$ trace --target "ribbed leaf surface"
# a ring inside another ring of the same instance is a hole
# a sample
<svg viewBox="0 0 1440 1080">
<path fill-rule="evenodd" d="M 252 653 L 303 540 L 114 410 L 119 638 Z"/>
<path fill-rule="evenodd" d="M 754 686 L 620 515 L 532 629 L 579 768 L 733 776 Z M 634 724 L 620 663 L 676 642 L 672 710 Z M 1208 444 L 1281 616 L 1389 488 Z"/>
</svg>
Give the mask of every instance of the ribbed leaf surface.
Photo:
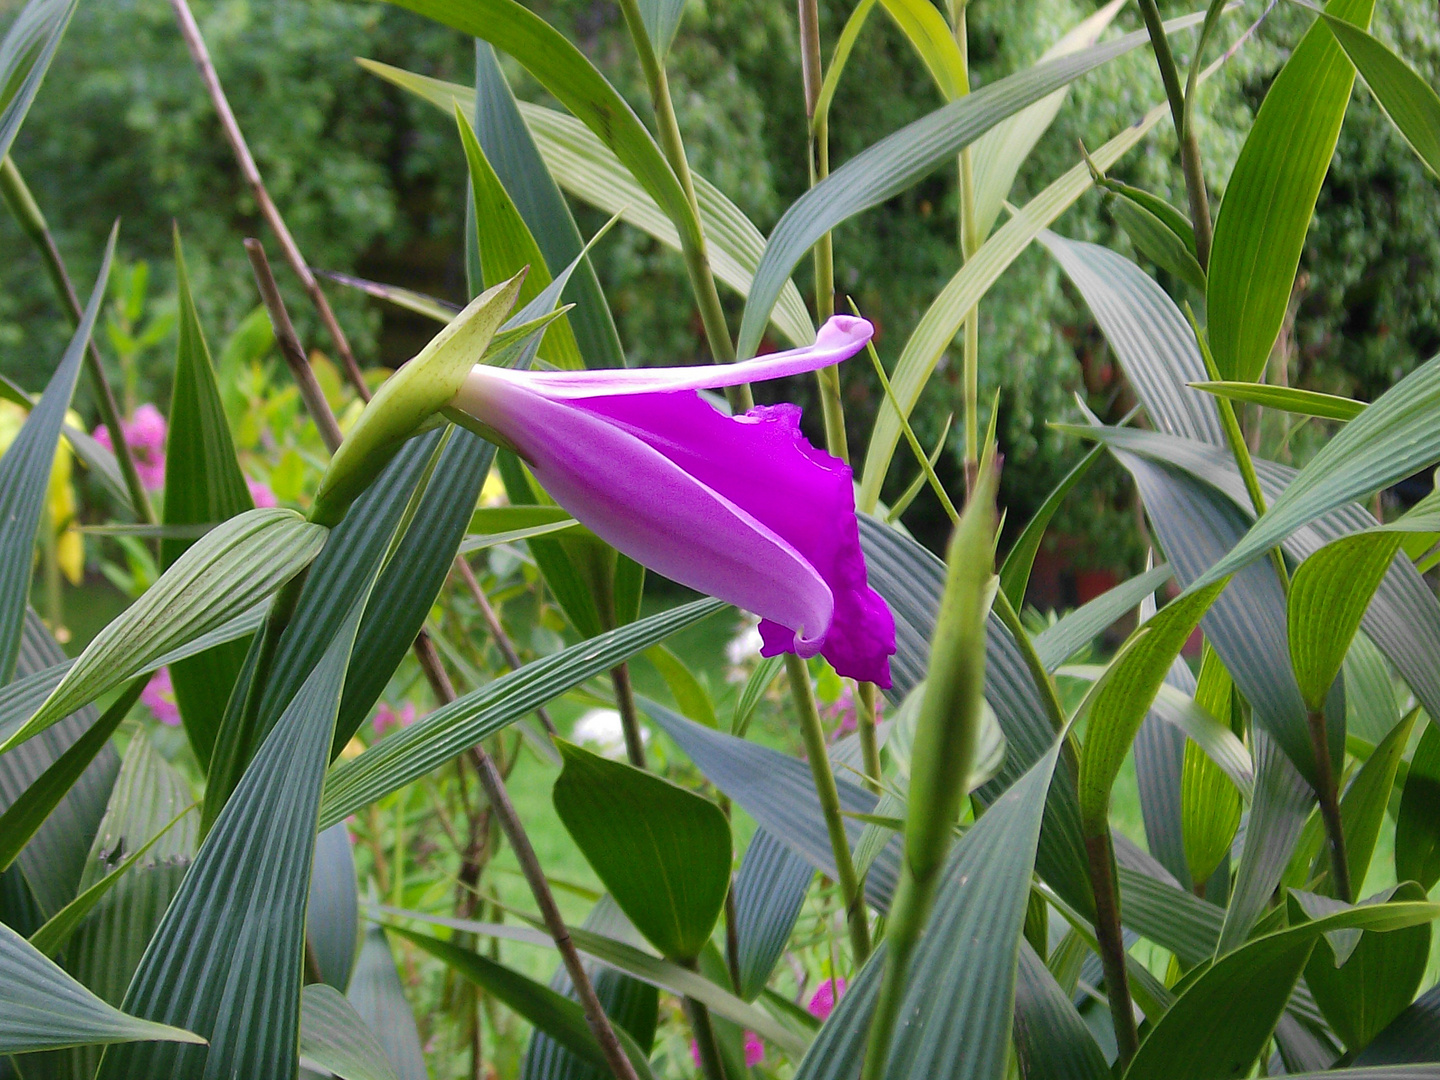
<svg viewBox="0 0 1440 1080">
<path fill-rule="evenodd" d="M 299 1045 L 301 1056 L 347 1080 L 400 1080 L 386 1057 L 384 1049 L 350 1002 L 332 986 L 321 983 L 305 986 L 301 998 L 300 1037 Z"/>
<path fill-rule="evenodd" d="M 815 873 L 811 864 L 796 854 L 767 829 L 761 828 L 756 831 L 742 859 L 735 883 L 735 909 L 739 964 L 739 995 L 752 1002 L 765 986 L 792 933 Z"/>
</svg>

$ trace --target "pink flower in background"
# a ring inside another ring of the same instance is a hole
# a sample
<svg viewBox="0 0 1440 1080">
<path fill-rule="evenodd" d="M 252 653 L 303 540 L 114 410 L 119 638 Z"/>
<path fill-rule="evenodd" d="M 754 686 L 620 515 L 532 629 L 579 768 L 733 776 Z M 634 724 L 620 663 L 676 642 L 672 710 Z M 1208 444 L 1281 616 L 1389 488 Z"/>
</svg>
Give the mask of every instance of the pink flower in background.
<svg viewBox="0 0 1440 1080">
<path fill-rule="evenodd" d="M 145 403 L 140 406 L 129 420 L 121 423 L 126 444 L 132 453 L 141 482 L 149 490 L 158 490 L 164 486 L 167 428 L 165 419 L 153 404 Z M 115 448 L 107 428 L 102 423 L 93 433 L 96 440 L 113 452 Z"/>
<path fill-rule="evenodd" d="M 267 485 L 261 482 L 247 478 L 246 483 L 252 500 L 256 508 L 272 508 L 278 506 L 278 499 Z"/>
<path fill-rule="evenodd" d="M 377 709 L 373 720 L 373 726 L 377 737 L 382 737 L 391 729 L 402 729 L 414 723 L 417 718 L 415 704 L 407 702 L 398 711 L 385 703 L 381 703 Z"/>
<path fill-rule="evenodd" d="M 839 997 L 843 995 L 847 983 L 842 979 L 827 979 L 821 982 L 812 996 L 807 1007 L 809 1012 L 823 1022 L 828 1018 L 833 1011 Z"/>
<path fill-rule="evenodd" d="M 174 727 L 180 725 L 180 715 L 168 667 L 161 667 L 154 674 L 141 693 L 140 700 L 151 712 L 155 719 L 167 726 Z"/>
<path fill-rule="evenodd" d="M 763 1061 L 765 1052 L 763 1043 L 757 1034 L 747 1030 L 744 1034 L 744 1054 L 746 1067 L 754 1067 Z M 692 1040 L 690 1046 L 691 1055 L 696 1068 L 701 1068 L 702 1064 L 698 1047 L 698 1043 Z"/>
<path fill-rule="evenodd" d="M 830 736 L 830 742 L 837 741 L 857 729 L 858 719 L 858 703 L 852 685 L 847 682 L 843 687 L 839 698 L 823 710 L 822 719 L 828 723 L 835 725 Z M 883 700 L 876 698 L 876 718 L 878 722 L 883 711 Z"/>
</svg>

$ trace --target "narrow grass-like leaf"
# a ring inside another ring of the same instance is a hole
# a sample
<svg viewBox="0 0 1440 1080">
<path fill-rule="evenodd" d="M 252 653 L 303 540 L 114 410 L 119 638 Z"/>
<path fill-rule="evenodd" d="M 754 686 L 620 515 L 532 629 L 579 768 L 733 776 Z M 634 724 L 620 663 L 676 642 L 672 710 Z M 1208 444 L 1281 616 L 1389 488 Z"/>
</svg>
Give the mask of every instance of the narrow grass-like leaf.
<svg viewBox="0 0 1440 1080">
<path fill-rule="evenodd" d="M 1070 999 L 1028 942 L 1021 942 L 1015 1001 L 1014 1047 L 1021 1076 L 1026 1080 L 1108 1080 L 1110 1073 L 1104 1056 L 1087 1026 Z"/>
<path fill-rule="evenodd" d="M 946 101 L 952 101 L 968 91 L 968 80 L 966 60 L 943 16 L 928 0 L 881 0 L 883 7 L 923 62 L 933 81 Z"/>
<path fill-rule="evenodd" d="M 1131 611 L 1172 577 L 1172 571 L 1167 565 L 1161 564 L 1122 582 L 1099 596 L 1067 614 L 1035 636 L 1034 645 L 1044 667 L 1052 672 L 1111 625 Z"/>
<path fill-rule="evenodd" d="M 1270 85 L 1228 181 L 1223 204 L 1215 224 L 1207 287 L 1208 336 L 1221 379 L 1257 382 L 1285 316 L 1299 260 L 1320 188 L 1334 151 L 1355 78 L 1355 70 L 1323 18 L 1315 20 Z M 1363 29 L 1369 26 L 1375 0 L 1332 0 L 1326 11 Z"/>
<path fill-rule="evenodd" d="M 344 1080 L 400 1080 L 386 1057 L 384 1049 L 350 1002 L 331 986 L 321 983 L 304 987 L 301 998 L 299 1050 L 302 1057 L 328 1070 Z"/>
<path fill-rule="evenodd" d="M 743 686 L 737 699 L 730 727 L 730 733 L 742 737 L 756 708 L 774 681 L 784 663 L 783 655 L 761 659 Z"/>
<path fill-rule="evenodd" d="M 1023 607 L 1025 594 L 1034 560 L 1049 524 L 1065 499 L 1100 457 L 1099 447 L 1095 447 L 1085 454 L 1051 492 L 1027 524 L 1007 555 L 999 572 L 1001 588 L 1017 611 Z"/>
<path fill-rule="evenodd" d="M 0 747 L 0 753 L 10 749 L 139 672 L 153 659 L 219 626 L 255 605 L 311 562 L 325 541 L 328 529 L 308 523 L 293 511 L 278 508 L 253 510 L 222 524 L 197 542 L 153 586 L 95 637 L 38 711 Z"/>
<path fill-rule="evenodd" d="M 355 759 L 338 763 L 327 779 L 320 827 L 335 825 L 356 810 L 404 786 L 576 685 L 727 606 L 718 600 L 706 599 L 653 615 L 534 662 L 460 698 L 380 742 Z"/>
<path fill-rule="evenodd" d="M 118 231 L 112 230 L 95 286 L 79 324 L 45 390 L 0 461 L 0 505 L 6 509 L 0 528 L 0 683 L 10 682 L 18 656 L 30 583 L 37 531 L 48 494 L 49 478 L 62 425 L 72 397 L 82 360 L 105 294 Z M 43 16 L 46 8 L 64 8 L 65 20 L 75 4 L 47 4 L 35 0 L 19 17 L 20 25 Z M 25 25 L 12 26 L 12 36 L 25 33 Z"/>
<path fill-rule="evenodd" d="M 163 523 L 168 526 L 221 522 L 255 507 L 238 463 L 207 346 L 192 296 L 177 226 L 174 236 L 178 299 L 178 342 L 166 448 Z M 171 667 L 170 675 L 185 731 L 202 768 L 207 766 L 230 693 L 243 666 L 248 644 L 239 640 L 218 646 Z M 162 569 L 171 566 L 192 543 L 182 539 L 164 539 L 160 547 Z"/>
<path fill-rule="evenodd" d="M 891 384 L 903 410 L 912 411 L 935 368 L 969 312 L 1014 261 L 1050 224 L 1092 186 L 1092 177 L 1083 163 L 1067 171 L 1019 210 L 974 253 L 935 298 L 907 340 L 891 376 Z M 898 413 L 888 401 L 881 405 L 874 426 L 857 497 L 857 508 L 871 513 L 880 498 L 881 489 L 902 430 Z M 1150 110 L 1138 123 L 1123 130 L 1095 152 L 1094 159 L 1111 165 L 1136 146 L 1167 113 L 1163 105 Z"/>
<path fill-rule="evenodd" d="M 0 158 L 7 156 L 22 123 L 38 91 L 70 19 L 78 5 L 78 0 L 30 0 L 11 23 L 0 47 Z"/>
<path fill-rule="evenodd" d="M 1396 880 L 1415 880 L 1428 892 L 1440 879 L 1440 728 L 1428 722 L 1410 762 L 1401 797 L 1394 841 Z"/>
<path fill-rule="evenodd" d="M 1137 250 L 1161 268 L 1203 294 L 1207 285 L 1206 274 L 1182 239 L 1157 216 L 1138 204 L 1122 198 L 1112 203 L 1112 213 Z"/>
<path fill-rule="evenodd" d="M 488 958 L 428 935 L 397 929 L 395 933 L 439 959 L 458 974 L 482 988 L 574 1053 L 601 1068 L 607 1067 L 604 1055 L 589 1028 L 580 1006 L 566 997 Z M 618 1027 L 614 1031 L 641 1080 L 654 1080 L 646 1056 L 625 1029 Z"/>
<path fill-rule="evenodd" d="M 1344 422 L 1355 419 L 1366 409 L 1366 403 L 1334 395 L 1296 388 L 1260 383 L 1225 381 L 1204 381 L 1191 384 L 1194 388 L 1236 401 L 1252 403 L 1267 408 Z"/>
<path fill-rule="evenodd" d="M 691 719 L 713 728 L 720 727 L 712 704 L 705 688 L 683 661 L 662 644 L 647 649 L 644 655 L 659 671 L 682 713 Z"/>
<path fill-rule="evenodd" d="M 570 835 L 633 925 L 668 959 L 693 963 L 713 929 L 730 885 L 731 841 L 728 821 L 714 802 L 631 765 L 608 760 L 561 740 L 559 746 L 565 766 L 552 791 L 556 811 Z"/>
<path fill-rule="evenodd" d="M 1311 712 L 1321 711 L 1371 599 L 1400 546 L 1400 533 L 1366 532 L 1334 541 L 1306 559 L 1294 573 L 1288 596 L 1288 633 L 1291 659 L 1301 694 Z"/>
<path fill-rule="evenodd" d="M 819 238 L 852 216 L 877 205 L 910 187 L 1001 121 L 1059 89 L 1086 73 L 1148 40 L 1142 31 L 1035 65 L 990 84 L 948 104 L 883 139 L 851 159 L 791 205 L 773 231 L 752 283 L 738 341 L 739 356 L 753 355 L 781 287 L 797 264 Z M 1198 21 L 1194 15 L 1167 24 L 1173 29 Z"/>
<path fill-rule="evenodd" d="M 1440 95 L 1400 57 L 1377 39 L 1349 21 L 1327 13 L 1323 19 L 1384 110 L 1414 151 L 1434 174 L 1440 175 Z"/>
<path fill-rule="evenodd" d="M 1383 821 L 1390 803 L 1397 773 L 1418 713 L 1417 709 L 1411 711 L 1376 748 L 1365 762 L 1345 792 L 1341 802 L 1341 817 L 1351 881 L 1359 887 L 1365 880 Z"/>
<path fill-rule="evenodd" d="M 60 802 L 94 761 L 139 697 L 145 681 L 137 680 L 122 692 L 115 702 L 32 783 L 0 815 L 0 870 L 8 869 Z"/>
<path fill-rule="evenodd" d="M 1176 655 L 1224 586 L 1220 583 L 1173 602 L 1137 630 L 1095 684 L 1080 710 L 1089 716 L 1080 763 L 1078 792 L 1081 818 L 1091 835 L 1107 828 L 1110 792 L 1135 735 Z"/>
<path fill-rule="evenodd" d="M 146 1076 L 158 1080 L 202 1075 L 289 1076 L 297 1059 L 305 907 L 315 842 L 317 810 L 347 663 L 369 589 L 364 587 L 319 663 L 281 716 L 214 825 L 150 943 L 127 992 L 124 1004 L 129 1011 L 165 1022 L 180 1021 L 205 1033 L 210 1048 L 191 1050 L 150 1045 L 109 1049 L 102 1060 L 98 1080 Z"/>
<path fill-rule="evenodd" d="M 412 312 L 429 318 L 443 325 L 449 323 L 461 309 L 459 305 L 397 286 L 372 281 L 349 274 L 315 269 L 316 274 Z"/>
<path fill-rule="evenodd" d="M 400 1080 L 430 1080 L 421 1048 L 414 1016 L 407 1001 L 384 930 L 373 925 L 366 933 L 347 996 L 366 1025 L 376 1036 Z"/>
<path fill-rule="evenodd" d="M 0 924 L 0 1017 L 0 1054 L 15 1054 L 93 1044 L 119 1043 L 134 1040 L 164 1040 L 185 1043 L 204 1043 L 200 1037 L 188 1031 L 125 1014 L 97 998 L 5 924 Z"/>
</svg>

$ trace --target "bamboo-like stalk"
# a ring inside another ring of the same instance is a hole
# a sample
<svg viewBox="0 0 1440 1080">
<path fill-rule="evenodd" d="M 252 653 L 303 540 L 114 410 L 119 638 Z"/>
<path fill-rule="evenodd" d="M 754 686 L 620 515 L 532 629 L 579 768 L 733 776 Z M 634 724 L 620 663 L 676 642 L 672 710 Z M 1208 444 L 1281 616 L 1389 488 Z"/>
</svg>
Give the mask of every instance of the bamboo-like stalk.
<svg viewBox="0 0 1440 1080">
<path fill-rule="evenodd" d="M 72 325 L 78 326 L 83 316 L 83 309 L 58 247 L 38 205 L 13 160 L 8 156 L 0 160 L 0 194 L 23 231 L 30 237 L 40 254 L 48 276 Z M 87 344 L 84 361 L 102 421 L 110 435 L 112 446 L 136 517 L 142 524 L 156 524 L 158 520 L 140 477 L 123 431 L 119 408 L 104 371 L 101 356 L 92 334 Z"/>
<path fill-rule="evenodd" d="M 1315 788 L 1330 853 L 1333 887 L 1336 898 L 1346 903 L 1353 902 L 1352 884 L 1350 879 L 1343 825 L 1339 804 L 1337 779 L 1330 754 L 1326 721 L 1323 711 L 1310 711 L 1308 715 L 1308 727 L 1315 760 L 1317 777 Z"/>
<path fill-rule="evenodd" d="M 171 0 L 180 31 L 218 115 L 222 129 L 260 211 L 279 242 L 287 262 L 300 280 L 337 350 L 343 371 L 363 400 L 368 401 L 371 396 L 347 338 L 319 284 L 268 191 L 225 93 L 200 30 L 186 0 Z"/>
<path fill-rule="evenodd" d="M 857 969 L 868 958 L 871 946 L 867 912 L 844 826 L 838 791 L 828 754 L 825 738 L 805 661 L 793 653 L 786 653 L 785 660 L 787 677 L 799 718 L 807 756 L 824 818 L 837 870 L 837 880 L 845 907 L 854 960 Z"/>
<path fill-rule="evenodd" d="M 1125 948 L 1121 931 L 1119 900 L 1112 841 L 1107 825 L 1098 834 L 1085 836 L 1087 863 L 1095 907 L 1095 928 L 1118 1051 L 1118 1064 L 1123 1071 L 1138 1050 L 1138 1039 L 1125 961 Z"/>
<path fill-rule="evenodd" d="M 644 75 L 655 116 L 659 145 L 685 196 L 695 225 L 694 235 L 680 223 L 676 223 L 681 242 L 682 253 L 713 360 L 717 363 L 730 363 L 736 359 L 735 346 L 727 325 L 707 250 L 691 173 L 668 85 L 667 74 L 649 39 L 637 0 L 620 0 L 622 11 Z M 733 411 L 742 412 L 753 406 L 753 398 L 748 383 L 726 388 L 725 393 Z"/>
</svg>

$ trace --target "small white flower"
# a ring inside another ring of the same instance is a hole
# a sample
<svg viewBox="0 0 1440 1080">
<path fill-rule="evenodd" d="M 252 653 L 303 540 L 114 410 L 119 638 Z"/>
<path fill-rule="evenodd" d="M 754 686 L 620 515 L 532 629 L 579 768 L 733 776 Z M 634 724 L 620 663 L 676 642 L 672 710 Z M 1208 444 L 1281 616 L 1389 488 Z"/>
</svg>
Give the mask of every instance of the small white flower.
<svg viewBox="0 0 1440 1080">
<path fill-rule="evenodd" d="M 593 746 L 602 756 L 618 760 L 626 758 L 626 751 L 622 718 L 617 710 L 605 708 L 594 708 L 583 714 L 572 729 L 572 739 L 576 744 Z M 642 726 L 640 732 L 642 746 L 650 742 L 650 730 Z"/>
</svg>

